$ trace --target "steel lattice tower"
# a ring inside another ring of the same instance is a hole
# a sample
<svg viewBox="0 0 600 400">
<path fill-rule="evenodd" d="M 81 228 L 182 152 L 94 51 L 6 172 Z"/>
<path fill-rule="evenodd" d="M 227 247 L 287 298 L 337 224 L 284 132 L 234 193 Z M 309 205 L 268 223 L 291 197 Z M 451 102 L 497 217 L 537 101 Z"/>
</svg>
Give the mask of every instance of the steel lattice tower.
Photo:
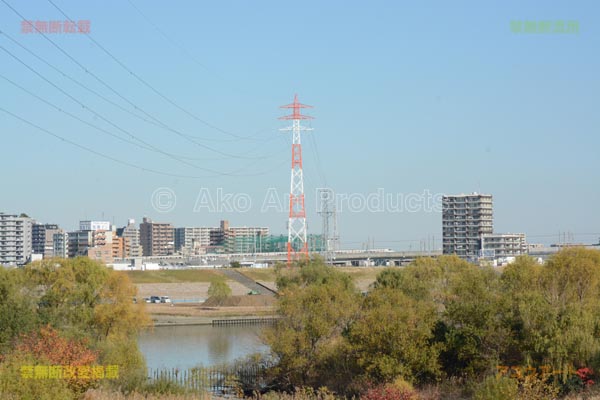
<svg viewBox="0 0 600 400">
<path fill-rule="evenodd" d="M 333 264 L 338 245 L 337 215 L 336 211 L 335 196 L 333 190 L 329 188 L 319 189 L 320 213 L 322 217 L 322 237 L 324 244 L 323 254 L 325 261 L 329 264 Z"/>
<path fill-rule="evenodd" d="M 312 106 L 302 104 L 298 102 L 298 96 L 295 95 L 293 103 L 279 107 L 284 108 L 292 109 L 292 114 L 281 117 L 278 119 L 287 120 L 292 120 L 292 126 L 282 129 L 282 131 L 292 131 L 293 138 L 292 147 L 291 177 L 289 207 L 288 233 L 287 252 L 288 265 L 293 260 L 303 256 L 308 257 L 308 250 L 306 216 L 302 162 L 301 131 L 308 131 L 313 129 L 299 125 L 301 120 L 306 120 L 313 119 L 313 117 L 300 114 L 300 108 L 312 108 Z"/>
</svg>

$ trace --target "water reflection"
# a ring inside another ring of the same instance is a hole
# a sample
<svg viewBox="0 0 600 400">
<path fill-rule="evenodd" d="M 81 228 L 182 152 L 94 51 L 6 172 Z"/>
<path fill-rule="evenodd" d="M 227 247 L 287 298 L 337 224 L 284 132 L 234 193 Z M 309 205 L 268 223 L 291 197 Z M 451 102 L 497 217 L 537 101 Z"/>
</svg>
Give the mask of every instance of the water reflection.
<svg viewBox="0 0 600 400">
<path fill-rule="evenodd" d="M 231 340 L 227 332 L 228 331 L 223 332 L 223 328 L 227 329 L 227 327 L 219 326 L 221 327 L 213 327 L 214 331 L 218 334 L 209 335 L 208 342 L 209 340 L 209 346 L 208 348 L 211 359 L 217 360 L 220 359 L 229 359 L 231 350 L 230 341 Z"/>
<path fill-rule="evenodd" d="M 141 352 L 145 355 L 148 368 L 188 368 L 200 365 L 208 366 L 232 361 L 250 354 L 259 352 L 266 353 L 269 349 L 259 340 L 259 334 L 262 328 L 261 326 L 171 326 L 169 327 L 155 327 L 153 332 L 148 332 L 141 335 L 138 341 Z"/>
</svg>

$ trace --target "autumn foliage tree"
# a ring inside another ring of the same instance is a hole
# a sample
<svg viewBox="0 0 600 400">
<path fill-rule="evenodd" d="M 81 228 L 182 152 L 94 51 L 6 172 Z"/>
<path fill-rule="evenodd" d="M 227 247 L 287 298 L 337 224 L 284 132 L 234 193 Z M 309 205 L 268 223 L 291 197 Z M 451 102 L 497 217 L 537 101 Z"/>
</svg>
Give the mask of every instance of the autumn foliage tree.
<svg viewBox="0 0 600 400">
<path fill-rule="evenodd" d="M 20 337 L 15 348 L 16 353 L 32 355 L 40 364 L 44 364 L 50 366 L 58 366 L 62 368 L 68 368 L 74 371 L 74 376 L 64 377 L 72 391 L 76 393 L 82 393 L 89 388 L 95 386 L 98 381 L 91 376 L 78 376 L 77 367 L 94 365 L 98 358 L 98 352 L 90 349 L 89 345 L 86 340 L 78 340 L 68 339 L 61 336 L 58 331 L 48 325 L 41 328 L 39 331 L 31 332 Z"/>
<path fill-rule="evenodd" d="M 145 311 L 145 303 L 134 304 L 132 300 L 137 290 L 125 274 L 111 270 L 101 263 L 85 257 L 70 259 L 47 259 L 29 264 L 23 268 L 9 271 L 8 279 L 0 281 L 0 294 L 4 291 L 7 295 L 6 301 L 0 297 L 0 322 L 6 322 L 0 331 L 0 358 L 18 360 L 17 354 L 26 354 L 22 361 L 40 356 L 47 362 L 59 362 L 63 365 L 77 365 L 83 362 L 95 362 L 101 365 L 118 365 L 120 377 L 111 383 L 124 388 L 132 389 L 141 384 L 145 377 L 145 363 L 136 343 L 139 331 L 152 324 Z M 13 348 L 5 346 L 15 342 L 19 345 Z M 27 334 L 18 338 L 16 332 L 22 332 Z M 71 389 L 76 389 L 78 385 L 70 385 Z M 12 305 L 18 313 L 10 310 Z M 0 271 L 4 276 L 8 273 Z"/>
</svg>

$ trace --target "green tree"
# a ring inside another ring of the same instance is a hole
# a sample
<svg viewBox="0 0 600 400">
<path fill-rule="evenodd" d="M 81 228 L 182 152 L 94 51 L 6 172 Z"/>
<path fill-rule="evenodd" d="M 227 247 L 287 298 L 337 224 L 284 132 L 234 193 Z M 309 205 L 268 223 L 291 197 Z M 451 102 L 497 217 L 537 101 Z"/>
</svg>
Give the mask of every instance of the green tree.
<svg viewBox="0 0 600 400">
<path fill-rule="evenodd" d="M 505 269 L 502 279 L 507 296 L 511 300 L 513 337 L 517 339 L 514 346 L 516 351 L 520 351 L 524 362 L 533 365 L 549 365 L 555 370 L 565 371 L 561 380 L 567 380 L 566 372 L 571 366 L 579 367 L 590 366 L 596 363 L 600 354 L 600 287 L 600 252 L 583 248 L 568 248 L 560 251 L 551 257 L 544 266 L 539 266 L 531 258 L 521 258 Z"/>
<path fill-rule="evenodd" d="M 145 311 L 145 303 L 136 304 L 132 304 L 132 300 L 137 294 L 137 289 L 131 282 L 126 274 L 121 272 L 112 272 L 107 278 L 99 294 L 101 299 L 100 303 L 95 305 L 93 313 L 93 323 L 99 337 L 105 339 L 114 337 L 120 339 L 137 336 L 141 329 L 152 324 L 148 317 Z"/>
<path fill-rule="evenodd" d="M 73 259 L 49 259 L 27 265 L 24 270 L 31 292 L 38 294 L 38 302 L 40 306 L 38 310 L 40 321 L 44 324 L 49 324 L 74 336 L 84 337 L 90 333 L 95 336 L 99 333 L 94 331 L 94 308 L 103 302 L 101 295 L 111 272 L 103 264 L 85 257 L 80 257 Z"/>
<path fill-rule="evenodd" d="M 274 371 L 282 385 L 287 388 L 306 386 L 319 387 L 325 385 L 340 387 L 348 383 L 347 377 L 353 375 L 350 371 L 347 342 L 344 337 L 357 313 L 361 297 L 348 276 L 325 265 L 317 259 L 299 268 L 284 271 L 278 280 L 280 291 L 278 310 L 282 318 L 278 324 L 265 332 L 264 337 L 279 363 Z"/>
<path fill-rule="evenodd" d="M 364 302 L 359 316 L 350 328 L 348 337 L 358 364 L 369 382 L 382 383 L 390 382 L 399 377 L 412 382 L 418 380 L 423 381 L 437 378 L 440 374 L 438 358 L 441 345 L 433 342 L 433 330 L 437 317 L 433 303 L 414 300 L 395 288 L 379 287 L 369 293 Z"/>
<path fill-rule="evenodd" d="M 221 280 L 213 280 L 210 285 L 208 290 L 208 294 L 210 299 L 215 299 L 220 305 L 224 301 L 231 296 L 232 292 L 231 288 L 227 284 L 227 283 Z"/>
<path fill-rule="evenodd" d="M 292 287 L 304 287 L 316 284 L 325 284 L 331 282 L 336 282 L 342 285 L 347 289 L 354 289 L 354 284 L 351 277 L 348 274 L 342 273 L 334 268 L 325 264 L 321 257 L 316 256 L 309 260 L 300 260 L 296 262 L 292 268 L 281 265 L 276 266 L 277 275 L 276 284 L 279 290 L 282 291 Z"/>
<path fill-rule="evenodd" d="M 487 267 L 480 268 L 475 266 L 470 266 L 451 277 L 448 287 L 447 297 L 438 330 L 441 326 L 444 333 L 444 349 L 441 355 L 442 362 L 447 373 L 451 375 L 475 377 L 495 371 L 506 349 L 510 332 L 506 325 L 507 315 L 507 304 L 505 295 L 501 292 L 500 277 L 497 272 Z"/>
<path fill-rule="evenodd" d="M 7 269 L 0 266 L 0 354 L 10 348 L 12 341 L 16 338 L 18 334 L 27 332 L 33 329 L 37 326 L 37 318 L 35 312 L 36 305 L 32 298 L 26 295 L 22 289 L 24 278 L 21 269 Z"/>
</svg>

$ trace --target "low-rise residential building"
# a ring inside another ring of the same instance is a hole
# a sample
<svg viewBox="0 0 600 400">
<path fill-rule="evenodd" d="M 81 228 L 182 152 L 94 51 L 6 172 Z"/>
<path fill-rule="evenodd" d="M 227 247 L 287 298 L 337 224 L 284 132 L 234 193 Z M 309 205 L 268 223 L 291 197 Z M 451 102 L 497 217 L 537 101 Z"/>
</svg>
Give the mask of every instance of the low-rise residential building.
<svg viewBox="0 0 600 400">
<path fill-rule="evenodd" d="M 526 235 L 523 233 L 497 233 L 493 234 L 487 234 L 482 236 L 482 243 L 481 256 L 488 258 L 499 258 L 514 257 L 526 254 L 528 253 L 528 247 L 526 241 Z"/>
<path fill-rule="evenodd" d="M 113 252 L 112 243 L 109 245 L 105 244 L 100 246 L 95 246 L 87 248 L 87 257 L 105 263 L 113 263 Z"/>
</svg>

